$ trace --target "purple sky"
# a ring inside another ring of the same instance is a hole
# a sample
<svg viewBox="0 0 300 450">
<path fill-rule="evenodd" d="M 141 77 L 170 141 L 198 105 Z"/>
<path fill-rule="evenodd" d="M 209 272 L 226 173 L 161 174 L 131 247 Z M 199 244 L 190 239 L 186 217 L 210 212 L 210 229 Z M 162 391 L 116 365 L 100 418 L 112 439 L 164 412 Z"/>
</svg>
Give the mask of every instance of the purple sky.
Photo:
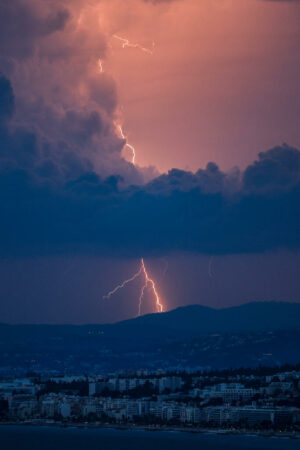
<svg viewBox="0 0 300 450">
<path fill-rule="evenodd" d="M 138 280 L 108 300 L 103 300 L 102 295 L 136 271 L 139 260 L 128 260 L 78 257 L 33 258 L 1 261 L 0 295 L 3 300 L 0 305 L 0 317 L 3 322 L 22 323 L 102 323 L 125 319 L 135 316 L 138 311 L 138 298 L 142 281 Z M 282 251 L 263 254 L 224 256 L 214 257 L 211 268 L 211 278 L 209 274 L 209 258 L 190 254 L 168 256 L 168 270 L 163 277 L 166 266 L 166 259 L 152 259 L 146 260 L 148 270 L 155 279 L 160 296 L 168 309 L 192 303 L 197 303 L 217 308 L 236 305 L 251 301 L 299 301 L 300 278 L 299 273 L 300 254 Z M 150 289 L 143 302 L 143 312 L 155 312 L 153 296 Z"/>
</svg>

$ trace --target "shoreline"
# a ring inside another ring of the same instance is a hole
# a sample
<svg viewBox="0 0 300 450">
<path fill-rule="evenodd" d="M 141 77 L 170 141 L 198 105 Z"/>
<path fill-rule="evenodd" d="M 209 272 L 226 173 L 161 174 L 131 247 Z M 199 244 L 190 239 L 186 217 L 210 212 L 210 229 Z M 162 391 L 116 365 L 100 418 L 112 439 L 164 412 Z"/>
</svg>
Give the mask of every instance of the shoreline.
<svg viewBox="0 0 300 450">
<path fill-rule="evenodd" d="M 110 429 L 122 431 L 138 431 L 161 432 L 176 432 L 194 434 L 211 434 L 220 436 L 224 435 L 239 436 L 247 436 L 271 438 L 279 438 L 300 439 L 300 433 L 271 431 L 265 430 L 260 431 L 240 429 L 235 430 L 231 429 L 206 428 L 171 426 L 152 426 L 128 424 L 110 424 L 95 422 L 97 423 L 56 422 L 48 420 L 41 421 L 38 419 L 36 420 L 31 420 L 20 422 L 14 422 L 10 421 L 4 422 L 0 422 L 0 426 L 10 426 L 33 427 L 51 427 L 63 429 L 71 428 L 84 429 Z"/>
</svg>

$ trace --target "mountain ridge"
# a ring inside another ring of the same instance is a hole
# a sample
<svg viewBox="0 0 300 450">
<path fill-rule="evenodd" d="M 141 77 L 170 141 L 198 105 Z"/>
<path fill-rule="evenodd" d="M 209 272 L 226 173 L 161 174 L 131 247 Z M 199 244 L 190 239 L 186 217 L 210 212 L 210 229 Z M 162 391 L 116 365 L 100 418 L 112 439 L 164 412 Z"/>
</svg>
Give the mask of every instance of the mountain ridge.
<svg viewBox="0 0 300 450">
<path fill-rule="evenodd" d="M 298 329 L 300 325 L 300 303 L 278 302 L 267 301 L 265 302 L 252 302 L 237 306 L 227 308 L 217 309 L 197 304 L 186 305 L 163 313 L 154 313 L 109 324 L 87 324 L 83 325 L 61 324 L 8 324 L 0 323 L 0 335 L 3 335 L 4 329 L 12 331 L 19 329 L 26 333 L 30 331 L 43 333 L 61 330 L 72 333 L 77 331 L 80 335 L 86 328 L 98 330 L 108 336 L 125 337 L 140 335 L 144 337 L 174 335 L 181 333 L 187 335 L 198 335 L 210 333 L 220 333 L 250 331 L 269 331 Z"/>
<path fill-rule="evenodd" d="M 276 302 L 252 302 L 237 306 L 227 308 L 217 309 L 206 306 L 195 304 L 177 308 L 168 312 L 157 314 L 150 314 L 109 325 L 116 329 L 125 329 L 130 327 L 137 328 L 142 328 L 144 333 L 147 327 L 163 328 L 170 331 L 185 332 L 195 334 L 200 334 L 212 332 L 261 331 L 271 331 L 281 329 L 297 329 L 300 325 L 300 303 Z"/>
<path fill-rule="evenodd" d="M 300 333 L 300 303 L 257 302 L 218 310 L 200 305 L 191 305 L 160 314 L 151 314 L 113 324 L 61 325 L 16 325 L 0 324 L 0 365 L 10 373 L 15 373 L 16 368 L 23 373 L 56 371 L 60 373 L 103 373 L 124 369 L 185 367 L 211 367 L 215 368 L 246 367 L 290 363 L 294 364 L 299 362 Z"/>
</svg>

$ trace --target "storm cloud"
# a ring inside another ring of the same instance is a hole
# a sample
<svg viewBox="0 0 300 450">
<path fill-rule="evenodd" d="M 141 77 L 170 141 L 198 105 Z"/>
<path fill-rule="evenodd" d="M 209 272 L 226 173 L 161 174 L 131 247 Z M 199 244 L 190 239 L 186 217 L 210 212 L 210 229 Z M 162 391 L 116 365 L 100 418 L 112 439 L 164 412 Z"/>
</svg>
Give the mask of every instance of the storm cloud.
<svg viewBox="0 0 300 450">
<path fill-rule="evenodd" d="M 57 181 L 55 167 L 50 158 L 40 163 L 38 143 L 35 135 L 20 129 L 10 134 L 9 123 L 13 120 L 14 94 L 9 82 L 3 75 L 0 79 L 1 107 L 1 145 L 0 204 L 2 221 L 0 227 L 2 256 L 61 254 L 74 251 L 89 254 L 136 256 L 160 255 L 176 251 L 191 251 L 210 254 L 226 254 L 262 251 L 284 247 L 291 249 L 300 248 L 300 151 L 285 144 L 261 153 L 256 160 L 243 171 L 236 169 L 229 173 L 222 172 L 214 162 L 195 173 L 174 169 L 143 185 L 124 186 L 121 172 L 103 178 L 91 168 L 84 171 L 82 167 L 80 175 Z M 83 144 L 102 128 L 98 114 L 81 117 L 66 114 L 63 126 Z M 65 164 L 77 165 L 74 157 Z"/>
<path fill-rule="evenodd" d="M 119 102 L 116 84 L 110 73 L 100 73 L 98 61 L 106 58 L 108 44 L 105 32 L 101 30 L 101 15 L 85 9 L 83 2 L 36 2 L 32 0 L 16 0 L 8 4 L 1 2 L 0 9 L 0 166 L 1 255 L 35 255 L 61 254 L 74 251 L 89 254 L 136 256 L 159 255 L 179 250 L 212 254 L 254 252 L 284 247 L 295 249 L 299 247 L 300 195 L 300 151 L 286 144 L 260 153 L 257 160 L 242 171 L 237 168 L 229 172 L 223 172 L 214 161 L 196 172 L 174 169 L 160 176 L 153 177 L 153 170 L 146 171 L 126 161 L 121 155 L 125 142 L 116 132 Z"/>
<path fill-rule="evenodd" d="M 91 11 L 81 2 L 48 2 L 28 0 L 15 0 L 9 3 L 0 2 L 0 65 L 2 97 L 0 114 L 2 122 L 6 114 L 6 130 L 2 123 L 1 146 L 1 165 L 13 165 L 17 168 L 29 168 L 39 177 L 56 179 L 61 181 L 78 176 L 91 169 L 103 177 L 114 173 L 122 174 L 123 179 L 139 183 L 144 182 L 144 175 L 122 157 L 122 151 L 125 141 L 117 134 L 115 125 L 119 107 L 116 83 L 110 73 L 101 73 L 99 69 L 99 60 L 105 60 L 107 51 L 107 39 L 99 24 L 100 13 L 96 9 Z M 5 83 L 4 79 L 9 80 L 10 88 L 4 92 Z M 10 107 L 5 96 L 9 95 L 11 89 L 14 93 L 10 98 Z M 9 112 L 2 108 L 11 108 Z"/>
<path fill-rule="evenodd" d="M 32 55 L 37 45 L 37 39 L 48 36 L 58 31 L 62 31 L 65 27 L 70 15 L 69 11 L 65 8 L 58 7 L 48 11 L 43 12 L 40 6 L 36 7 L 32 1 L 19 0 L 15 0 L 11 2 L 0 2 L 0 49 L 1 53 L 0 60 L 7 58 L 20 58 L 25 59 Z"/>
<path fill-rule="evenodd" d="M 102 180 L 94 173 L 89 173 L 60 187 L 37 183 L 23 170 L 4 170 L 1 175 L 1 249 L 3 254 L 38 254 L 61 253 L 74 250 L 89 254 L 125 255 L 129 256 L 158 255 L 178 250 L 215 254 L 253 252 L 284 247 L 292 249 L 299 248 L 300 188 L 298 171 L 298 181 L 265 185 L 262 190 L 260 180 L 265 165 L 259 160 L 243 173 L 240 186 L 236 192 L 228 194 L 224 185 L 217 190 L 213 179 L 211 193 L 206 181 L 203 185 L 197 174 L 181 173 L 182 183 L 174 181 L 174 170 L 165 176 L 164 182 L 157 191 L 153 187 L 153 182 L 142 187 L 131 187 L 121 191 L 118 187 L 118 177 L 112 176 Z M 296 150 L 286 146 L 275 149 L 280 154 L 280 165 L 285 167 L 285 162 Z M 272 160 L 273 149 L 264 153 L 264 160 Z M 300 152 L 297 151 L 298 162 L 300 158 Z M 204 172 L 209 172 L 209 167 Z"/>
</svg>

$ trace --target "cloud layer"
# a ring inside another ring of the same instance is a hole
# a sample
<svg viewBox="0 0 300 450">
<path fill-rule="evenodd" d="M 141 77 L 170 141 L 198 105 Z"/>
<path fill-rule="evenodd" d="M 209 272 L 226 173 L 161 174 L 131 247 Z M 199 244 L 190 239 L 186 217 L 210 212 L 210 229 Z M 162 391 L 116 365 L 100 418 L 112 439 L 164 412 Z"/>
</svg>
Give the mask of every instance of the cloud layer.
<svg viewBox="0 0 300 450">
<path fill-rule="evenodd" d="M 127 162 L 122 156 L 124 141 L 115 133 L 119 105 L 116 84 L 110 75 L 100 72 L 98 61 L 106 58 L 108 42 L 101 26 L 101 10 L 88 9 L 84 2 L 76 1 L 55 2 L 27 0 L 16 0 L 0 5 L 0 165 L 1 255 L 24 255 L 61 253 L 73 251 L 92 254 L 140 256 L 157 255 L 178 250 L 213 254 L 251 252 L 283 247 L 298 248 L 300 240 L 299 230 L 300 210 L 299 184 L 300 172 L 300 151 L 285 144 L 259 154 L 258 159 L 243 171 L 236 169 L 228 173 L 221 171 L 213 161 L 195 173 L 174 169 L 145 183 L 145 171 Z"/>
<path fill-rule="evenodd" d="M 223 173 L 214 162 L 194 173 L 175 169 L 141 186 L 132 185 L 126 188 L 122 187 L 121 175 L 100 176 L 93 171 L 80 169 L 80 175 L 57 182 L 56 168 L 51 159 L 41 162 L 37 137 L 19 128 L 10 133 L 10 124 L 14 119 L 14 94 L 9 80 L 2 76 L 0 80 L 1 154 L 0 201 L 1 213 L 1 256 L 7 255 L 63 253 L 73 251 L 91 254 L 123 255 L 134 256 L 158 255 L 174 251 L 193 251 L 212 254 L 253 252 L 282 247 L 298 248 L 300 243 L 299 229 L 300 213 L 300 152 L 286 144 L 259 154 L 258 159 L 242 172 L 237 169 L 229 173 Z M 67 113 L 63 119 L 63 127 L 82 144 L 101 128 L 101 122 L 98 115 L 90 113 L 82 118 L 74 113 Z M 71 167 L 76 166 L 76 161 L 71 159 L 65 164 Z"/>
</svg>

